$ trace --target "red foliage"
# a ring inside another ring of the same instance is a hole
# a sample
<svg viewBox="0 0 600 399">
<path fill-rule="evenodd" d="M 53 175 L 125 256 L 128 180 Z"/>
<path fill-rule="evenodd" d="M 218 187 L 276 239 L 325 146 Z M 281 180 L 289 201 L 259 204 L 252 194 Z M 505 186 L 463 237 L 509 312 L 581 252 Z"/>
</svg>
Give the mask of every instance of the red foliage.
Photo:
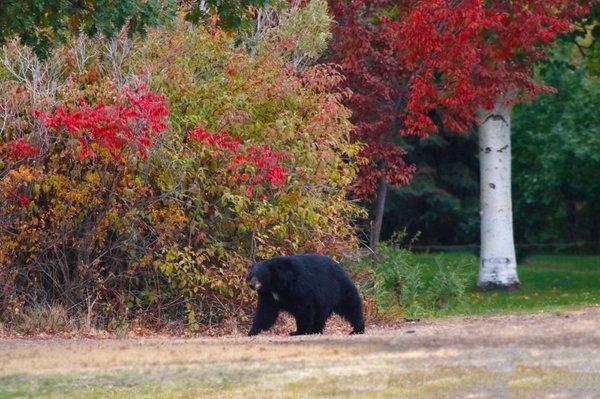
<svg viewBox="0 0 600 399">
<path fill-rule="evenodd" d="M 206 131 L 202 126 L 199 126 L 188 134 L 188 139 L 202 142 L 213 150 L 213 155 L 221 156 L 221 154 L 226 155 L 229 163 L 226 167 L 233 171 L 233 177 L 236 182 L 247 184 L 246 191 L 247 196 L 253 196 L 255 186 L 265 183 L 269 183 L 271 187 L 280 188 L 284 186 L 288 172 L 286 168 L 280 166 L 280 162 L 284 157 L 283 153 L 271 150 L 266 144 L 250 144 L 246 146 L 242 146 L 240 137 L 231 135 L 229 131 L 223 131 L 219 133 L 211 133 Z"/>
<path fill-rule="evenodd" d="M 475 115 L 479 107 L 491 108 L 496 100 L 512 91 L 519 97 L 533 95 L 551 88 L 538 86 L 531 80 L 533 63 L 543 59 L 545 46 L 560 34 L 571 29 L 570 19 L 585 12 L 586 7 L 572 0 L 398 0 L 328 0 L 337 22 L 332 43 L 335 53 L 333 60 L 342 65 L 354 94 L 349 104 L 354 113 L 356 139 L 369 144 L 362 154 L 372 160 L 363 170 L 357 184 L 357 194 L 364 196 L 374 190 L 373 176 L 382 176 L 391 184 L 409 182 L 412 169 L 399 160 L 402 151 L 390 151 L 393 135 L 411 135 L 426 136 L 437 131 L 440 125 L 448 131 L 465 132 L 477 121 Z"/>
<path fill-rule="evenodd" d="M 274 187 L 283 187 L 287 174 L 287 170 L 279 165 L 280 160 L 283 158 L 283 154 L 278 152 L 273 151 L 263 144 L 252 144 L 247 148 L 246 153 L 242 155 L 235 160 L 235 166 L 242 170 L 244 166 L 251 165 L 256 171 L 254 176 L 250 181 L 251 184 L 259 184 L 264 182 L 268 182 Z"/>
<path fill-rule="evenodd" d="M 368 198 L 377 188 L 378 178 L 383 177 L 388 184 L 401 186 L 409 183 L 415 170 L 415 165 L 406 165 L 402 157 L 406 154 L 405 150 L 399 146 L 391 145 L 381 145 L 378 143 L 367 143 L 367 146 L 358 154 L 365 159 L 367 159 L 369 163 L 362 166 L 359 177 L 354 183 L 352 187 L 352 191 L 358 198 Z"/>
<path fill-rule="evenodd" d="M 198 126 L 198 127 L 188 134 L 189 139 L 201 141 L 208 145 L 210 147 L 218 148 L 218 149 L 234 151 L 239 147 L 240 143 L 240 138 L 236 136 L 231 136 L 228 131 L 224 131 L 218 134 L 214 134 L 206 131 L 202 126 Z"/>
<path fill-rule="evenodd" d="M 23 159 L 30 158 L 34 157 L 39 154 L 39 149 L 31 144 L 26 140 L 22 138 L 14 140 L 1 147 L 0 149 L 3 154 L 3 158 L 13 161 L 17 161 Z"/>
<path fill-rule="evenodd" d="M 27 206 L 32 201 L 24 195 L 23 194 L 19 194 L 17 197 L 18 200 L 21 206 Z"/>
<path fill-rule="evenodd" d="M 79 156 L 81 160 L 95 155 L 91 147 L 92 143 L 109 150 L 112 156 L 118 159 L 121 149 L 131 145 L 135 146 L 143 158 L 147 158 L 147 150 L 151 147 L 156 136 L 167 127 L 168 108 L 163 97 L 146 90 L 145 86 L 142 85 L 132 90 L 127 87 L 123 89 L 123 97 L 119 99 L 112 105 L 108 105 L 101 102 L 92 106 L 81 100 L 78 107 L 67 111 L 61 106 L 57 107 L 53 115 L 47 115 L 40 112 L 35 112 L 36 116 L 42 118 L 46 127 L 58 130 L 64 129 L 77 137 L 81 145 Z"/>
</svg>

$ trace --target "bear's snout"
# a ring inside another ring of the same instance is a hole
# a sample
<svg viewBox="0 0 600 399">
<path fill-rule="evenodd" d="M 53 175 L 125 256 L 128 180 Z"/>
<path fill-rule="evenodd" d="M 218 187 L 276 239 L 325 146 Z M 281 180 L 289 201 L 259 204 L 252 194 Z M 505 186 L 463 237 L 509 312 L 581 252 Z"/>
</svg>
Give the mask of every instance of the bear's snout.
<svg viewBox="0 0 600 399">
<path fill-rule="evenodd" d="M 261 288 L 262 284 L 260 282 L 257 277 L 253 276 L 249 281 L 249 285 L 253 290 L 257 290 L 257 291 Z"/>
</svg>

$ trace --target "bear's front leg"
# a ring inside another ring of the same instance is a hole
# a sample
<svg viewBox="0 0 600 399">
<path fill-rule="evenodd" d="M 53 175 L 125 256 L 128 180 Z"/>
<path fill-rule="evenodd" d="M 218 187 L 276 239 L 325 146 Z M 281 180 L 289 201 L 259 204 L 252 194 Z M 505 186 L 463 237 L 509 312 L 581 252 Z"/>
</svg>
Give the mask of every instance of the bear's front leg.
<svg viewBox="0 0 600 399">
<path fill-rule="evenodd" d="M 248 334 L 248 336 L 256 335 L 264 330 L 268 330 L 275 322 L 279 313 L 279 307 L 272 297 L 269 293 L 264 294 L 262 292 L 259 296 L 257 309 L 252 326 Z"/>
<path fill-rule="evenodd" d="M 297 330 L 289 334 L 292 336 L 303 335 L 311 333 L 311 328 L 313 324 L 315 314 L 313 306 L 306 306 L 294 314 L 296 322 Z"/>
</svg>

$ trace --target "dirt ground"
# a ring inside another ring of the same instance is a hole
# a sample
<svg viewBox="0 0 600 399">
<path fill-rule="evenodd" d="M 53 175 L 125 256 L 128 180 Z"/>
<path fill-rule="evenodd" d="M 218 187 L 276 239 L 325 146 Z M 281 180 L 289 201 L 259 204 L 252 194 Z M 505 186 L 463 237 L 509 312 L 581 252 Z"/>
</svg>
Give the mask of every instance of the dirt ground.
<svg viewBox="0 0 600 399">
<path fill-rule="evenodd" d="M 301 398 L 324 397 L 349 398 L 433 398 L 444 397 L 477 398 L 600 398 L 600 307 L 580 310 L 486 317 L 453 318 L 401 324 L 396 328 L 371 326 L 364 336 L 351 336 L 329 333 L 319 336 L 290 337 L 271 335 L 252 337 L 193 338 L 109 339 L 105 340 L 17 339 L 0 340 L 0 398 L 26 397 L 205 398 Z"/>
</svg>

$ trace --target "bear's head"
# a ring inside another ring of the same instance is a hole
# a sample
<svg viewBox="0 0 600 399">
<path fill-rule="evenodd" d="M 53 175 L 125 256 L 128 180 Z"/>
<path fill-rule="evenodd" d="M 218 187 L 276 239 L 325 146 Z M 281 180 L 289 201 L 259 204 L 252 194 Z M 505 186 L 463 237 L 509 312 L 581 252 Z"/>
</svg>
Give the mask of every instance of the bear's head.
<svg viewBox="0 0 600 399">
<path fill-rule="evenodd" d="M 268 261 L 262 261 L 254 264 L 251 269 L 247 277 L 247 281 L 249 285 L 253 290 L 260 291 L 267 291 L 270 289 L 272 280 L 272 275 L 271 271 L 269 267 Z"/>
<path fill-rule="evenodd" d="M 297 273 L 289 258 L 284 256 L 278 256 L 261 262 L 255 263 L 252 267 L 247 277 L 247 281 L 250 287 L 254 290 L 260 292 L 279 291 L 285 290 L 294 285 Z"/>
</svg>

